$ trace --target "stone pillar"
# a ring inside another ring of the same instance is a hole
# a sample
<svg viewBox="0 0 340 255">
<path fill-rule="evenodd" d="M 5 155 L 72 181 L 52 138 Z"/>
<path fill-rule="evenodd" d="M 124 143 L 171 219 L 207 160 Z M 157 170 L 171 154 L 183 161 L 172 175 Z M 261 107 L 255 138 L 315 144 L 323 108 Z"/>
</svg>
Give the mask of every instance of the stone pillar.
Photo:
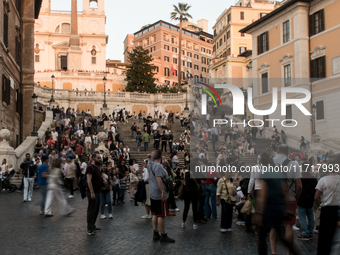
<svg viewBox="0 0 340 255">
<path fill-rule="evenodd" d="M 23 42 L 22 57 L 22 82 L 23 104 L 22 127 L 22 140 L 29 136 L 33 128 L 33 101 L 32 96 L 34 92 L 34 41 L 35 7 L 35 1 L 31 0 L 24 0 L 22 6 L 22 38 Z"/>
<path fill-rule="evenodd" d="M 68 54 L 67 64 L 68 66 L 68 70 L 80 70 L 81 68 L 81 56 L 82 52 L 80 46 L 79 48 L 80 42 L 78 32 L 78 26 L 77 5 L 77 0 L 72 0 L 71 13 L 71 33 L 69 43 L 70 49 L 69 47 Z"/>
<path fill-rule="evenodd" d="M 0 155 L 1 159 L 3 159 L 5 158 L 8 164 L 12 164 L 14 168 L 17 164 L 17 159 L 16 154 L 14 150 L 9 144 L 6 139 L 8 139 L 10 136 L 10 131 L 7 129 L 2 129 L 0 132 L 0 139 L 2 140 L 0 143 Z"/>
</svg>

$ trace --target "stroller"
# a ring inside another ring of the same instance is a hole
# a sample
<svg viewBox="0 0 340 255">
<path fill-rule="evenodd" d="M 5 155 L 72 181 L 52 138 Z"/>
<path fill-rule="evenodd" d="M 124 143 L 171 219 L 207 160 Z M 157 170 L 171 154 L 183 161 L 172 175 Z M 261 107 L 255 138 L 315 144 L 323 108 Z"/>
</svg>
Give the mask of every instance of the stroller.
<svg viewBox="0 0 340 255">
<path fill-rule="evenodd" d="M 5 189 L 8 193 L 11 193 L 16 191 L 17 187 L 15 184 L 11 184 L 10 181 L 10 179 L 14 176 L 15 172 L 13 169 L 7 176 L 3 177 L 4 178 L 0 181 L 2 181 L 2 185 L 1 189 Z"/>
</svg>

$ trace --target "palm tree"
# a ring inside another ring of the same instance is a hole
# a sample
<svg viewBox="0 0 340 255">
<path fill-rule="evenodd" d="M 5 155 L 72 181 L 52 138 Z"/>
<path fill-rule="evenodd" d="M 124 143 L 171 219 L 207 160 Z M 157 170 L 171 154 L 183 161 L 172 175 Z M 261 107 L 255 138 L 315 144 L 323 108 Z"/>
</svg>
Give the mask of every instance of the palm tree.
<svg viewBox="0 0 340 255">
<path fill-rule="evenodd" d="M 181 74 L 182 76 L 181 68 L 182 62 L 181 64 L 182 48 L 182 22 L 184 21 L 188 21 L 188 18 L 191 18 L 192 20 L 192 16 L 188 13 L 188 11 L 191 7 L 190 5 L 182 3 L 178 3 L 178 6 L 174 5 L 173 4 L 174 10 L 175 11 L 171 12 L 171 20 L 175 20 L 180 22 L 179 41 L 179 52 L 178 73 L 177 71 L 178 77 L 178 86 L 180 92 L 181 90 Z"/>
</svg>

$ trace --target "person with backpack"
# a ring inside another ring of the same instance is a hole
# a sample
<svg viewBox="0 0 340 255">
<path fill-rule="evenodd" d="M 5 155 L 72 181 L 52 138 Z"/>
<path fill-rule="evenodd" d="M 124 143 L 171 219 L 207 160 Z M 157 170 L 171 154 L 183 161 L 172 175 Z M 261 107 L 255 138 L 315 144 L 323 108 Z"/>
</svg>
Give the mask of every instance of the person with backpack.
<svg viewBox="0 0 340 255">
<path fill-rule="evenodd" d="M 100 194 L 102 185 L 108 185 L 107 181 L 102 179 L 101 175 L 100 166 L 102 161 L 101 157 L 99 153 L 94 153 L 92 156 L 92 160 L 91 164 L 87 167 L 86 174 L 88 188 L 87 189 L 88 206 L 87 211 L 87 235 L 94 235 L 96 230 L 102 230 L 96 227 L 95 223 L 99 213 L 100 203 Z"/>
</svg>

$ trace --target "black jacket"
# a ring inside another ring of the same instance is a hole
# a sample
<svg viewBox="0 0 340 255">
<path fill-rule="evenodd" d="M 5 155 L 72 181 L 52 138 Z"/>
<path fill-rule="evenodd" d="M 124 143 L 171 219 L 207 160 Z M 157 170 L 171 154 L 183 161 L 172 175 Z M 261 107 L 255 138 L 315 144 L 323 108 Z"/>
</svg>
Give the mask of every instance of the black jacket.
<svg viewBox="0 0 340 255">
<path fill-rule="evenodd" d="M 302 191 L 298 201 L 297 205 L 304 208 L 312 208 L 313 206 L 314 200 L 314 196 L 316 191 L 315 188 L 317 184 L 317 179 L 312 177 L 309 173 L 303 173 L 302 176 L 301 180 L 302 184 Z"/>
<path fill-rule="evenodd" d="M 21 163 L 20 168 L 21 168 L 23 172 L 22 172 L 24 177 L 26 177 L 33 178 L 35 175 L 36 165 L 34 165 L 33 161 L 25 161 Z"/>
</svg>

